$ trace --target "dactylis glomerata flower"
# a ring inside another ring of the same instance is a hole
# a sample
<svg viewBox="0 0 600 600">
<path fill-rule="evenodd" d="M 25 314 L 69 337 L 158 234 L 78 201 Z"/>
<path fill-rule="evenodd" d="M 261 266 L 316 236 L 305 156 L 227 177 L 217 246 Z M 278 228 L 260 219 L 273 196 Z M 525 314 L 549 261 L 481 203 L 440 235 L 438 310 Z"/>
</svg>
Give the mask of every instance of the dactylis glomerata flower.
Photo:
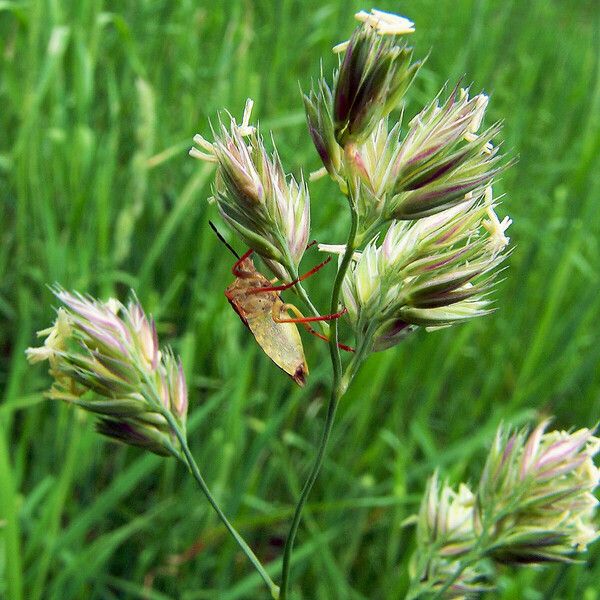
<svg viewBox="0 0 600 600">
<path fill-rule="evenodd" d="M 572 562 L 574 553 L 583 551 L 600 536 L 593 519 L 598 502 L 593 493 L 600 483 L 600 471 L 592 460 L 600 449 L 600 442 L 587 427 L 571 433 L 563 431 L 545 432 L 549 421 L 544 421 L 530 433 L 526 430 L 515 431 L 501 426 L 497 433 L 475 493 L 462 483 L 457 493 L 446 484 L 440 484 L 436 473 L 429 481 L 417 519 L 417 550 L 411 561 L 411 592 L 408 598 L 466 598 L 490 588 L 494 575 L 494 563 L 525 564 L 553 562 Z"/>
<path fill-rule="evenodd" d="M 500 154 L 491 141 L 501 128 L 497 123 L 480 133 L 489 98 L 482 93 L 470 98 L 466 90 L 455 90 L 442 105 L 437 98 L 411 120 L 403 138 L 400 121 L 390 128 L 387 118 L 381 119 L 362 143 L 349 144 L 343 151 L 335 142 L 331 114 L 331 92 L 322 78 L 316 91 L 305 97 L 305 107 L 311 136 L 327 171 L 346 194 L 348 179 L 358 179 L 357 207 L 361 232 L 371 231 L 389 220 L 412 220 L 432 215 L 468 200 L 470 193 L 476 194 L 489 185 L 502 168 Z"/>
<path fill-rule="evenodd" d="M 458 491 L 454 491 L 447 483 L 440 482 L 436 472 L 429 481 L 416 519 L 417 529 L 417 552 L 413 556 L 409 567 L 411 579 L 420 582 L 421 588 L 433 594 L 439 592 L 446 599 L 461 599 L 491 589 L 488 582 L 489 574 L 485 564 L 477 563 L 470 564 L 459 570 L 461 560 L 476 546 L 478 533 L 475 519 L 476 496 L 466 484 L 460 484 Z M 421 597 L 415 593 L 414 597 Z"/>
<path fill-rule="evenodd" d="M 420 67 L 420 63 L 411 64 L 412 49 L 397 37 L 414 31 L 411 22 L 404 18 L 379 11 L 374 11 L 369 15 L 361 11 L 355 17 L 364 23 L 357 28 L 348 42 L 335 48 L 344 53 L 335 79 L 332 116 L 335 138 L 339 145 L 343 147 L 350 143 L 359 143 L 365 140 L 379 121 L 396 108 Z"/>
<path fill-rule="evenodd" d="M 43 347 L 27 349 L 27 357 L 31 363 L 48 360 L 54 382 L 48 394 L 50 398 L 63 400 L 100 416 L 97 426 L 98 431 L 110 437 L 129 444 L 139 446 L 161 455 L 176 453 L 172 431 L 164 415 L 169 412 L 184 430 L 188 403 L 186 382 L 181 363 L 170 350 L 160 353 L 154 322 L 147 317 L 138 301 L 134 297 L 126 307 L 114 299 L 104 302 L 57 288 L 53 292 L 65 306 L 58 309 L 57 319 L 52 327 L 38 333 L 46 338 Z"/>
<path fill-rule="evenodd" d="M 214 196 L 222 216 L 240 236 L 247 245 L 259 254 L 277 277 L 284 279 L 293 279 L 307 245 L 310 226 L 310 202 L 308 190 L 304 181 L 297 182 L 293 176 L 285 174 L 276 149 L 270 157 L 256 128 L 248 124 L 252 105 L 250 99 L 246 105 L 243 121 L 239 126 L 232 116 L 228 127 L 221 121 L 214 142 L 210 143 L 197 134 L 193 140 L 205 150 L 194 148 L 190 151 L 191 156 L 217 164 L 217 173 L 214 188 Z"/>
<path fill-rule="evenodd" d="M 391 197 L 384 210 L 384 217 L 396 219 L 414 219 L 431 215 L 461 203 L 468 199 L 467 195 L 485 187 L 500 170 L 499 163 L 500 157 L 491 141 L 501 128 L 497 124 L 478 134 L 489 99 L 482 93 L 470 99 L 466 90 L 460 90 L 453 93 L 441 107 L 436 99 L 410 122 L 407 134 L 392 159 L 393 165 L 390 178 Z"/>
<path fill-rule="evenodd" d="M 584 428 L 574 432 L 557 431 L 545 432 L 548 425 L 546 420 L 528 435 L 526 431 L 513 432 L 502 427 L 498 432 L 483 473 L 478 492 L 478 520 L 493 542 L 487 552 L 497 561 L 515 563 L 570 562 L 574 551 L 582 552 L 599 536 L 593 517 L 598 501 L 593 493 L 600 482 L 600 471 L 592 460 L 600 449 L 600 441 L 590 429 Z"/>
<path fill-rule="evenodd" d="M 323 75 L 304 100 L 309 132 L 326 170 L 341 186 L 343 193 L 347 192 L 345 178 L 350 175 L 349 169 L 344 167 L 344 149 L 351 154 L 353 148 L 367 139 L 378 123 L 397 107 L 421 65 L 420 61 L 412 64 L 412 49 L 396 37 L 414 31 L 412 23 L 407 19 L 379 11 L 368 14 L 361 11 L 355 17 L 364 23 L 356 29 L 351 39 L 337 46 L 334 51 L 343 52 L 339 70 L 334 73 L 333 92 Z"/>
<path fill-rule="evenodd" d="M 509 241 L 504 233 L 511 220 L 507 218 L 501 223 L 494 212 L 490 187 L 486 192 L 471 198 L 463 204 L 433 216 L 413 221 L 394 221 L 380 244 L 376 239 L 367 245 L 363 252 L 355 253 L 353 262 L 345 278 L 342 289 L 343 304 L 359 341 L 368 340 L 374 350 L 383 350 L 396 344 L 415 326 L 437 327 L 446 326 L 489 313 L 489 302 L 486 296 L 493 284 L 495 269 L 506 257 L 505 249 Z M 343 247 L 320 246 L 322 250 L 341 252 Z"/>
</svg>

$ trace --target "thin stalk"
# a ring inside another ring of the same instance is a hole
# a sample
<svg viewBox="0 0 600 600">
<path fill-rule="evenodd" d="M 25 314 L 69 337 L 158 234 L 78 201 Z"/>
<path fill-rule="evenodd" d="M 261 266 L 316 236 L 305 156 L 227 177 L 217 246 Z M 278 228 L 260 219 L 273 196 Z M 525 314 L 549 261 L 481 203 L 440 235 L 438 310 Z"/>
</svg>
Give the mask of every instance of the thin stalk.
<svg viewBox="0 0 600 600">
<path fill-rule="evenodd" d="M 298 295 L 308 309 L 309 309 L 313 316 L 321 316 L 317 308 L 314 306 L 302 284 L 299 280 L 292 288 L 294 292 Z M 286 259 L 288 264 L 284 265 L 292 281 L 298 279 L 299 275 L 298 269 L 293 265 L 293 261 L 289 255 Z M 329 324 L 323 321 L 322 320 L 319 324 L 324 334 L 327 336 L 329 335 Z"/>
<path fill-rule="evenodd" d="M 179 456 L 180 460 L 186 463 L 208 501 L 226 528 L 235 540 L 241 549 L 258 572 L 269 589 L 273 599 L 276 600 L 279 598 L 279 588 L 273 581 L 258 558 L 246 542 L 229 521 L 221 509 L 211 492 L 203 478 L 187 443 L 187 439 L 172 414 L 168 411 L 164 411 L 163 414 L 169 423 L 179 442 L 183 453 L 183 457 Z"/>
<path fill-rule="evenodd" d="M 291 526 L 286 541 L 283 557 L 280 600 L 287 600 L 293 547 L 301 519 L 302 512 L 307 500 L 321 469 L 339 401 L 346 391 L 346 387 L 343 383 L 342 363 L 338 343 L 338 325 L 337 320 L 333 320 L 330 325 L 329 340 L 329 345 L 333 371 L 333 380 L 331 393 L 327 409 L 327 414 L 321 438 L 313 466 L 304 486 L 297 504 Z M 358 215 L 350 198 L 350 206 L 352 219 L 345 252 L 336 276 L 332 292 L 330 309 L 331 313 L 336 313 L 339 302 L 339 298 L 344 277 L 350 264 L 355 247 L 355 241 L 358 225 Z"/>
<path fill-rule="evenodd" d="M 459 566 L 452 575 L 438 591 L 435 595 L 433 600 L 440 600 L 444 598 L 446 593 L 459 578 L 466 569 L 477 560 L 476 558 L 469 561 L 466 560 L 459 564 Z"/>
<path fill-rule="evenodd" d="M 7 440 L 8 434 L 5 430 L 4 420 L 0 418 L 0 477 L 2 484 L 0 488 L 0 516 L 6 520 L 3 530 L 5 557 L 5 590 L 8 596 L 14 600 L 23 600 L 23 574 L 21 556 L 21 535 L 18 514 L 17 491 L 15 487 L 12 466 L 10 461 Z"/>
</svg>

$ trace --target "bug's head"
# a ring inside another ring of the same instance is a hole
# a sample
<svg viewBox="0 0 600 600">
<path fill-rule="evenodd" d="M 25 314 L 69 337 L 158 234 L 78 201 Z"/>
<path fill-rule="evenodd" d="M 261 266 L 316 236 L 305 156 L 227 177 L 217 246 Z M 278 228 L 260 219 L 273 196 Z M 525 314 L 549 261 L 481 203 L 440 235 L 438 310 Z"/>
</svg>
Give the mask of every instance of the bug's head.
<svg viewBox="0 0 600 600">
<path fill-rule="evenodd" d="M 242 259 L 237 262 L 234 268 L 234 274 L 238 277 L 243 279 L 246 278 L 250 278 L 255 276 L 257 272 L 253 260 L 251 256 L 246 256 L 248 257 Z"/>
</svg>

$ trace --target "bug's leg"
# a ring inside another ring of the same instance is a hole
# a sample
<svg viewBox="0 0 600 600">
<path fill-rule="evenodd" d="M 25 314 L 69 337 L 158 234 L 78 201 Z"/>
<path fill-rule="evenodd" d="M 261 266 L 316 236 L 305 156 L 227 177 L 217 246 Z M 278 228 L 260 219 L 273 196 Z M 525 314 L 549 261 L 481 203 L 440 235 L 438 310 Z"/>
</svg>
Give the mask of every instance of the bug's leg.
<svg viewBox="0 0 600 600">
<path fill-rule="evenodd" d="M 313 240 L 307 245 L 305 250 L 307 250 L 313 246 L 319 243 L 318 242 L 317 240 Z"/>
<path fill-rule="evenodd" d="M 330 338 L 320 333 L 314 329 L 307 323 L 303 322 L 302 324 L 307 332 L 324 341 L 328 343 Z M 338 348 L 347 352 L 355 352 L 354 348 L 345 344 L 338 342 L 337 344 Z"/>
<path fill-rule="evenodd" d="M 296 318 L 281 318 L 281 316 L 273 316 L 274 321 L 282 323 L 304 323 L 324 321 L 328 321 L 340 318 L 342 316 L 347 313 L 347 308 L 343 308 L 342 310 L 336 313 L 326 315 L 307 317 L 302 315 Z M 281 310 L 290 310 L 298 315 L 299 311 L 294 305 L 288 304 L 284 304 Z"/>
<path fill-rule="evenodd" d="M 290 288 L 309 277 L 318 271 L 331 261 L 331 257 L 329 257 L 317 265 L 312 269 L 291 282 L 284 284 L 276 286 L 272 286 L 256 288 L 252 289 L 247 292 L 250 294 L 270 292 L 282 291 Z"/>
<path fill-rule="evenodd" d="M 273 320 L 276 322 L 290 322 L 290 320 L 281 320 L 281 311 L 290 311 L 298 317 L 298 321 L 294 321 L 300 324 L 311 334 L 326 342 L 329 342 L 329 338 L 313 329 L 306 320 L 306 318 L 296 306 L 291 304 L 285 304 L 279 308 L 280 313 L 278 315 L 276 305 L 273 305 Z M 337 346 L 342 350 L 349 352 L 355 352 L 355 349 L 342 343 L 338 342 Z"/>
<path fill-rule="evenodd" d="M 240 267 L 243 262 L 252 255 L 254 249 L 250 249 L 240 257 L 235 263 L 232 268 L 232 274 L 236 277 L 240 277 L 244 274 L 240 271 Z"/>
</svg>

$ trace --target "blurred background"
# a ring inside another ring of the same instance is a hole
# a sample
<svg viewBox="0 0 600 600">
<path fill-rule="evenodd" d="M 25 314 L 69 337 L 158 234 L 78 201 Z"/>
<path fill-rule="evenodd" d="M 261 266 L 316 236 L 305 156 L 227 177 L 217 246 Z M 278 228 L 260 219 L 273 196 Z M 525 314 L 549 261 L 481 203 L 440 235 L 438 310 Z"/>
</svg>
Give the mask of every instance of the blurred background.
<svg viewBox="0 0 600 600">
<path fill-rule="evenodd" d="M 198 461 L 225 510 L 276 575 L 287 525 L 319 436 L 330 373 L 325 343 L 304 339 L 311 375 L 305 389 L 296 388 L 260 351 L 224 298 L 232 258 L 208 228 L 208 218 L 219 219 L 207 202 L 212 170 L 186 156 L 194 133 L 210 134 L 210 121 L 223 106 L 239 117 L 246 97 L 252 97 L 263 131 L 272 130 L 286 169 L 297 174 L 320 167 L 304 123 L 299 85 L 306 90 L 322 65 L 329 74 L 337 61 L 329 50 L 353 31 L 353 12 L 371 5 L 346 0 L 142 0 L 127 3 L 96 0 L 0 1 L 0 391 L 0 595 L 8 599 L 266 599 L 260 581 L 226 535 L 192 481 L 175 462 L 103 441 L 85 415 L 42 398 L 50 382 L 43 367 L 28 368 L 23 351 L 53 319 L 55 302 L 46 285 L 53 283 L 103 297 L 125 298 L 132 287 L 157 320 L 161 337 L 182 355 L 191 389 L 190 441 Z M 445 83 L 459 80 L 491 95 L 488 122 L 504 119 L 503 150 L 519 161 L 499 181 L 496 194 L 505 194 L 498 213 L 514 218 L 509 233 L 516 247 L 495 293 L 497 312 L 473 323 L 433 333 L 419 332 L 398 348 L 371 357 L 343 402 L 322 477 L 315 488 L 297 543 L 295 600 L 402 599 L 414 532 L 402 522 L 415 511 L 428 477 L 436 467 L 454 483 L 477 475 L 498 421 L 520 424 L 551 414 L 557 427 L 595 426 L 600 416 L 600 256 L 600 3 L 596 0 L 381 0 L 376 7 L 404 14 L 416 22 L 416 56 L 432 54 L 409 93 L 406 114 L 414 115 Z M 600 599 L 600 544 L 594 545 L 583 565 L 501 572 L 499 592 L 490 599 Z M 313 237 L 340 243 L 346 234 L 346 211 L 333 183 L 324 179 L 312 185 Z M 321 308 L 333 275 L 331 266 L 306 283 Z"/>
</svg>

